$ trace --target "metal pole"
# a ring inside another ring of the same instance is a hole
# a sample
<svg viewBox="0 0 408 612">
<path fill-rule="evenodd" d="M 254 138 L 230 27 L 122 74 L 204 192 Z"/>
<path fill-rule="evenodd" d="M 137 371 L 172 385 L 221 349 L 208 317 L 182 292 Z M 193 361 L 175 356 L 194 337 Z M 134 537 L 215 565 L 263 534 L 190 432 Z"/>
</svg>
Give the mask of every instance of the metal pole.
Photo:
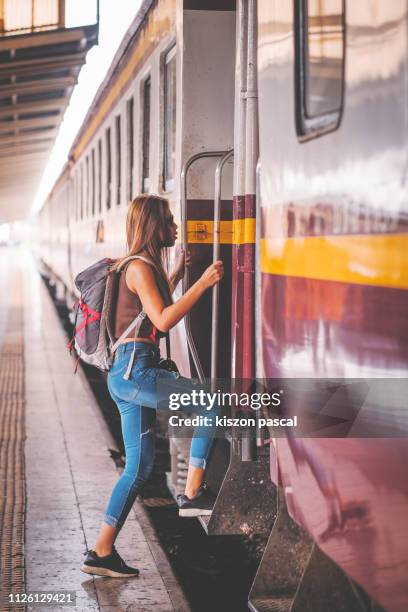
<svg viewBox="0 0 408 612">
<path fill-rule="evenodd" d="M 248 22 L 247 63 L 247 80 L 246 133 L 245 144 L 246 148 L 245 181 L 245 194 L 250 195 L 255 194 L 256 188 L 256 167 L 259 156 L 259 138 L 258 115 L 258 97 L 257 74 L 257 21 L 256 0 L 248 0 Z"/>
<path fill-rule="evenodd" d="M 215 175 L 214 219 L 213 255 L 213 263 L 220 259 L 220 227 L 221 205 L 222 173 L 225 163 L 233 156 L 234 151 L 230 150 L 220 159 L 217 165 Z M 218 355 L 219 335 L 218 331 L 219 327 L 219 284 L 213 285 L 212 296 L 212 314 L 211 337 L 211 384 L 212 387 L 217 376 L 218 364 Z"/>
<path fill-rule="evenodd" d="M 246 123 L 245 146 L 245 196 L 256 195 L 256 168 L 259 156 L 258 131 L 258 113 L 257 108 L 258 102 L 257 79 L 257 4 L 256 0 L 248 0 L 247 5 L 247 67 L 246 76 L 247 80 L 246 87 Z M 256 438 L 252 436 L 252 428 L 248 428 L 248 437 L 244 437 L 242 441 L 241 454 L 242 461 L 250 461 L 255 459 L 256 455 Z M 250 324 L 255 327 L 255 308 L 245 316 L 249 317 Z M 256 372 L 255 368 L 250 375 L 253 376 Z M 258 430 L 256 427 L 254 433 L 258 436 Z M 253 289 L 254 293 L 256 289 L 254 285 Z"/>
<path fill-rule="evenodd" d="M 264 378 L 262 355 L 262 329 L 261 310 L 262 306 L 261 301 L 261 216 L 261 202 L 260 197 L 261 191 L 260 187 L 261 181 L 261 162 L 259 158 L 257 165 L 256 172 L 256 223 L 255 258 L 255 298 L 254 302 L 255 312 L 255 336 L 256 340 L 255 363 L 255 374 L 256 378 Z M 256 445 L 260 448 L 263 444 L 262 433 L 257 422 Z"/>
<path fill-rule="evenodd" d="M 188 171 L 195 162 L 201 159 L 208 158 L 219 158 L 225 155 L 228 151 L 209 151 L 196 154 L 189 158 L 183 166 L 181 174 L 181 211 L 182 233 L 182 244 L 185 253 L 188 248 L 187 221 L 187 181 Z M 185 322 L 187 341 L 200 382 L 204 382 L 204 373 L 195 344 L 192 336 L 190 322 L 190 314 L 185 315 Z M 189 289 L 189 272 L 187 267 L 182 282 L 182 290 L 184 294 Z"/>
</svg>

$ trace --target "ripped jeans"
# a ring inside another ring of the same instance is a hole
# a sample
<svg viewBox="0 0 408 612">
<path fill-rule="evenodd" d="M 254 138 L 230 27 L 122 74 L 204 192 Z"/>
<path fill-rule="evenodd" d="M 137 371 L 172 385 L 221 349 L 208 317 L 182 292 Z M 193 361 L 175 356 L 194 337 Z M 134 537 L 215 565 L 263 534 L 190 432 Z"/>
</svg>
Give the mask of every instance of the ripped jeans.
<svg viewBox="0 0 408 612">
<path fill-rule="evenodd" d="M 108 375 L 108 389 L 119 410 L 126 456 L 125 468 L 113 489 L 105 515 L 104 522 L 118 529 L 122 527 L 141 487 L 147 480 L 153 468 L 155 447 L 154 428 L 156 417 L 156 410 L 169 410 L 169 393 L 188 393 L 196 387 L 192 381 L 176 373 L 158 368 L 160 354 L 158 346 L 142 342 L 131 342 L 119 345 L 116 358 Z M 205 468 L 215 432 L 215 418 L 219 411 L 217 406 L 208 413 L 205 407 L 183 406 L 182 411 L 206 414 L 209 418 L 210 425 L 204 428 L 195 429 L 190 452 L 190 466 Z M 133 363 L 130 363 L 133 349 L 135 349 Z M 130 377 L 125 379 L 126 372 Z"/>
</svg>

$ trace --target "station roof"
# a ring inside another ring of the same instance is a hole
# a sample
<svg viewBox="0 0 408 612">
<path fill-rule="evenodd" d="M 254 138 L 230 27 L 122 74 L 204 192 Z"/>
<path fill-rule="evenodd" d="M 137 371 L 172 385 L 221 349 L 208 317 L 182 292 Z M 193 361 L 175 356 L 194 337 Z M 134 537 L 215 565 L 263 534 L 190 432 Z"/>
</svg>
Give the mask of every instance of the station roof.
<svg viewBox="0 0 408 612">
<path fill-rule="evenodd" d="M 40 31 L 25 28 L 22 32 L 5 30 L 0 13 L 0 224 L 24 218 L 30 211 L 39 183 L 65 111 L 87 52 L 98 41 L 98 24 L 72 28 L 61 27 L 61 21 Z"/>
</svg>

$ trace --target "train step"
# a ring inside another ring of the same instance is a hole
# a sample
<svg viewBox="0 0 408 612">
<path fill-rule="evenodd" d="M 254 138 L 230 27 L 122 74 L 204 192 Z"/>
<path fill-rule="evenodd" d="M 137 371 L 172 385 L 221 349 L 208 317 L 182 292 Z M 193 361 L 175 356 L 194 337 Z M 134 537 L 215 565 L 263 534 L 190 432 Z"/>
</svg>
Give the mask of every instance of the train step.
<svg viewBox="0 0 408 612">
<path fill-rule="evenodd" d="M 252 612 L 290 612 L 293 601 L 292 597 L 281 596 L 283 597 L 263 597 L 257 598 L 250 602 L 249 603 L 249 610 Z"/>
<path fill-rule="evenodd" d="M 283 490 L 278 489 L 278 513 L 250 592 L 248 603 L 249 609 L 254 612 L 362 612 L 360 599 L 352 582 L 336 564 L 318 548 L 306 532 L 293 521 L 288 512 Z"/>
<path fill-rule="evenodd" d="M 198 519 L 205 532 L 208 534 L 208 525 L 210 521 L 211 517 L 211 515 L 206 515 L 208 516 L 199 516 Z"/>
<path fill-rule="evenodd" d="M 270 467 L 269 446 L 264 454 L 263 449 L 257 449 L 255 458 L 250 461 L 242 459 L 242 441 L 233 437 L 229 444 L 230 456 L 229 463 L 219 489 L 211 517 L 205 517 L 206 521 L 200 521 L 204 529 L 208 535 L 247 535 L 269 533 L 276 516 L 276 489 L 270 478 Z M 210 460 L 208 471 L 211 472 L 213 459 Z M 218 488 L 211 487 L 215 492 Z"/>
</svg>

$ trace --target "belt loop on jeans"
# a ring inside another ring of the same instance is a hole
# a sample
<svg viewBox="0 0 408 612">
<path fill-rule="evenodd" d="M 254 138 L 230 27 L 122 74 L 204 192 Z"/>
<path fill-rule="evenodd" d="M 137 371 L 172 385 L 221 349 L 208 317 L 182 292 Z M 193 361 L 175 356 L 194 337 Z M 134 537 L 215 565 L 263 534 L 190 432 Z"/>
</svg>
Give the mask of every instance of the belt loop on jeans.
<svg viewBox="0 0 408 612">
<path fill-rule="evenodd" d="M 128 380 L 130 376 L 131 371 L 134 361 L 135 354 L 136 350 L 136 341 L 135 339 L 133 344 L 134 344 L 133 348 L 128 364 L 125 374 L 123 375 L 123 379 Z"/>
</svg>

